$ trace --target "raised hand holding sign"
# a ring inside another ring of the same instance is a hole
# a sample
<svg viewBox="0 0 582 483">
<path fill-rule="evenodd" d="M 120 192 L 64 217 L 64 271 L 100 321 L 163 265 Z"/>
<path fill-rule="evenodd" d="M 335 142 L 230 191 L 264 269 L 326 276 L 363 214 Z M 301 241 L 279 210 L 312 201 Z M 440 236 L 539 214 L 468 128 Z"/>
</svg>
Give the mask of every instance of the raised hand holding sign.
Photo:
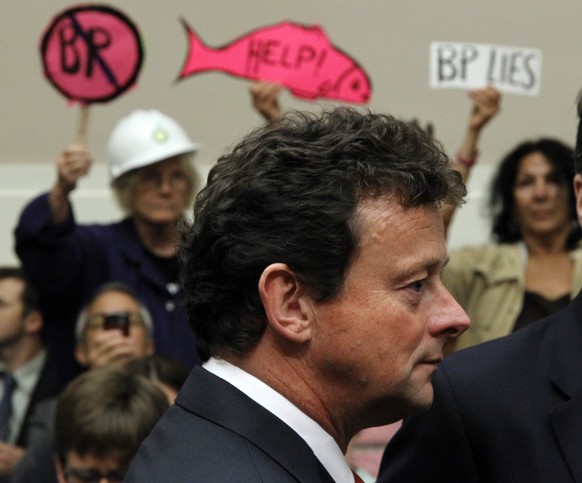
<svg viewBox="0 0 582 483">
<path fill-rule="evenodd" d="M 225 46 L 213 49 L 205 45 L 189 25 L 183 22 L 187 32 L 189 41 L 189 53 L 180 74 L 180 79 L 202 72 L 214 70 L 221 71 L 238 77 L 281 84 L 288 88 L 295 96 L 307 99 L 325 98 L 357 103 L 366 103 L 370 99 L 371 91 L 370 79 L 362 67 L 350 56 L 332 44 L 321 26 L 306 26 L 290 22 L 282 22 L 275 25 L 259 28 L 237 39 Z"/>
<path fill-rule="evenodd" d="M 473 89 L 491 85 L 505 93 L 532 96 L 540 95 L 542 54 L 539 49 L 474 43 L 440 42 L 433 42 L 430 46 L 430 86 L 437 89 L 448 88 Z"/>
<path fill-rule="evenodd" d="M 84 142 L 87 120 L 87 104 L 110 101 L 123 93 L 135 84 L 142 64 L 143 52 L 140 36 L 136 26 L 127 16 L 118 10 L 102 5 L 81 5 L 71 7 L 54 17 L 41 38 L 41 50 L 44 73 L 48 80 L 70 101 L 78 103 L 83 107 L 78 141 Z"/>
</svg>

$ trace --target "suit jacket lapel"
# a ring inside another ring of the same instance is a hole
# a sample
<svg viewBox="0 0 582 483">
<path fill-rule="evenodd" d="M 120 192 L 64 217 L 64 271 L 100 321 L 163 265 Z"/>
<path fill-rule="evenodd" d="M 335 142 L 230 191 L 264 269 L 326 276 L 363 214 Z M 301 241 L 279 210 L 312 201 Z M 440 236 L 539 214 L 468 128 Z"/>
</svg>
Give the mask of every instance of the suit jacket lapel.
<svg viewBox="0 0 582 483">
<path fill-rule="evenodd" d="M 563 319 L 554 324 L 554 337 L 552 341 L 550 368 L 550 379 L 554 385 L 566 398 L 565 402 L 551 409 L 549 413 L 550 419 L 564 457 L 576 481 L 582 483 L 582 340 L 582 296 L 579 295 L 564 313 Z"/>
<path fill-rule="evenodd" d="M 550 418 L 561 449 L 576 482 L 582 482 L 582 393 L 565 403 L 555 408 L 550 411 Z"/>
<path fill-rule="evenodd" d="M 34 411 L 36 405 L 40 402 L 54 397 L 58 395 L 57 372 L 56 362 L 49 350 L 47 357 L 43 366 L 37 382 L 33 390 L 25 412 L 20 432 L 16 440 L 17 446 L 28 446 L 31 442 L 28 438 L 29 425 L 30 419 Z"/>
<path fill-rule="evenodd" d="M 322 482 L 334 483 L 332 478 L 317 459 L 309 446 L 292 428 L 230 384 L 200 367 L 195 367 L 190 376 L 191 383 L 186 382 L 175 403 L 185 409 L 228 429 L 240 435 L 258 447 L 289 472 L 297 481 Z"/>
</svg>

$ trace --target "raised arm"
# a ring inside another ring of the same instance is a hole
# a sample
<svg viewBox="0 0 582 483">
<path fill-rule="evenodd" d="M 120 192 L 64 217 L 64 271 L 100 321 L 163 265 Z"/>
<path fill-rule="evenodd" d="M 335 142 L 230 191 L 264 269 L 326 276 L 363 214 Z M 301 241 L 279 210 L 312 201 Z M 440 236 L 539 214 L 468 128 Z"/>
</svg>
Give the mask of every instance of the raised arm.
<svg viewBox="0 0 582 483">
<path fill-rule="evenodd" d="M 282 87 L 276 84 L 264 82 L 256 82 L 250 85 L 249 91 L 251 95 L 252 105 L 256 111 L 260 113 L 264 117 L 267 122 L 277 122 L 282 116 L 282 111 L 279 102 L 278 97 Z"/>
<path fill-rule="evenodd" d="M 495 116 L 500 112 L 501 96 L 500 92 L 491 85 L 482 89 L 473 90 L 469 92 L 469 96 L 472 101 L 472 106 L 465 134 L 454 159 L 455 168 L 461 175 L 464 183 L 467 183 L 472 168 L 476 162 L 479 152 L 478 145 L 482 130 L 489 122 Z M 455 211 L 455 207 L 447 204 L 442 210 L 445 227 L 447 231 Z"/>
<path fill-rule="evenodd" d="M 49 194 L 49 199 L 52 215 L 52 220 L 53 224 L 58 224 L 66 220 L 70 213 L 70 206 L 69 195 L 76 187 L 78 180 L 87 174 L 91 165 L 91 159 L 86 147 L 78 144 L 67 147 L 58 157 L 56 161 L 57 169 L 57 180 Z"/>
</svg>

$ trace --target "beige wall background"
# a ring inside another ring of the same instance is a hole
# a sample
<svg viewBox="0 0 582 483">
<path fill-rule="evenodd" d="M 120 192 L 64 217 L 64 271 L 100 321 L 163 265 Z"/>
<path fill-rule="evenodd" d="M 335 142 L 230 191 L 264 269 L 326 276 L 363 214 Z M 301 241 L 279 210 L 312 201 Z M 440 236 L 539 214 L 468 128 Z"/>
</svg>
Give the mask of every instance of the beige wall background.
<svg viewBox="0 0 582 483">
<path fill-rule="evenodd" d="M 528 0 L 362 0 L 357 2 L 341 0 L 166 0 L 162 2 L 128 0 L 107 3 L 122 10 L 139 25 L 145 49 L 145 59 L 137 87 L 109 104 L 90 107 L 88 143 L 96 161 L 91 175 L 83 181 L 75 195 L 76 210 L 80 221 L 108 221 L 120 216 L 107 188 L 104 147 L 115 120 L 137 108 L 157 108 L 176 118 L 201 146 L 195 162 L 204 176 L 221 152 L 262 121 L 250 107 L 249 82 L 219 73 L 206 73 L 175 82 L 187 52 L 186 35 L 178 19 L 183 16 L 209 46 L 220 46 L 257 27 L 286 20 L 323 25 L 332 42 L 351 54 L 366 68 L 373 82 L 373 93 L 368 108 L 435 124 L 437 136 L 452 154 L 463 132 L 469 106 L 466 93 L 459 90 L 431 90 L 428 86 L 429 45 L 433 41 L 475 42 L 537 48 L 544 53 L 540 97 L 504 96 L 502 115 L 487 129 L 481 144 L 481 164 L 470 183 L 470 201 L 454 222 L 451 246 L 487 240 L 487 222 L 481 215 L 480 202 L 495 162 L 518 141 L 542 135 L 553 136 L 573 144 L 576 124 L 575 99 L 582 82 L 582 3 L 575 0 L 534 1 Z M 0 46 L 0 105 L 2 109 L 0 136 L 0 263 L 16 262 L 12 249 L 12 230 L 23 204 L 35 194 L 49 188 L 54 178 L 53 160 L 60 149 L 75 139 L 79 113 L 43 77 L 38 46 L 40 37 L 53 16 L 72 4 L 56 0 L 4 2 L 0 23 L 3 34 Z M 284 92 L 280 98 L 285 107 L 312 110 L 334 102 L 303 102 Z"/>
</svg>

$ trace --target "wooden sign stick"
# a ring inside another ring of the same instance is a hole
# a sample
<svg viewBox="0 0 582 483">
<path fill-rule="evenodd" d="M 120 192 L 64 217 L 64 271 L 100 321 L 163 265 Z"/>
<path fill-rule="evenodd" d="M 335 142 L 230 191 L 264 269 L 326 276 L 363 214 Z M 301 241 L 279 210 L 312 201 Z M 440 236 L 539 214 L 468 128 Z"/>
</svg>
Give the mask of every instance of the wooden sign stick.
<svg viewBox="0 0 582 483">
<path fill-rule="evenodd" d="M 80 113 L 78 130 L 76 143 L 85 146 L 87 145 L 87 135 L 89 115 L 89 104 L 83 104 L 80 108 Z"/>
</svg>

